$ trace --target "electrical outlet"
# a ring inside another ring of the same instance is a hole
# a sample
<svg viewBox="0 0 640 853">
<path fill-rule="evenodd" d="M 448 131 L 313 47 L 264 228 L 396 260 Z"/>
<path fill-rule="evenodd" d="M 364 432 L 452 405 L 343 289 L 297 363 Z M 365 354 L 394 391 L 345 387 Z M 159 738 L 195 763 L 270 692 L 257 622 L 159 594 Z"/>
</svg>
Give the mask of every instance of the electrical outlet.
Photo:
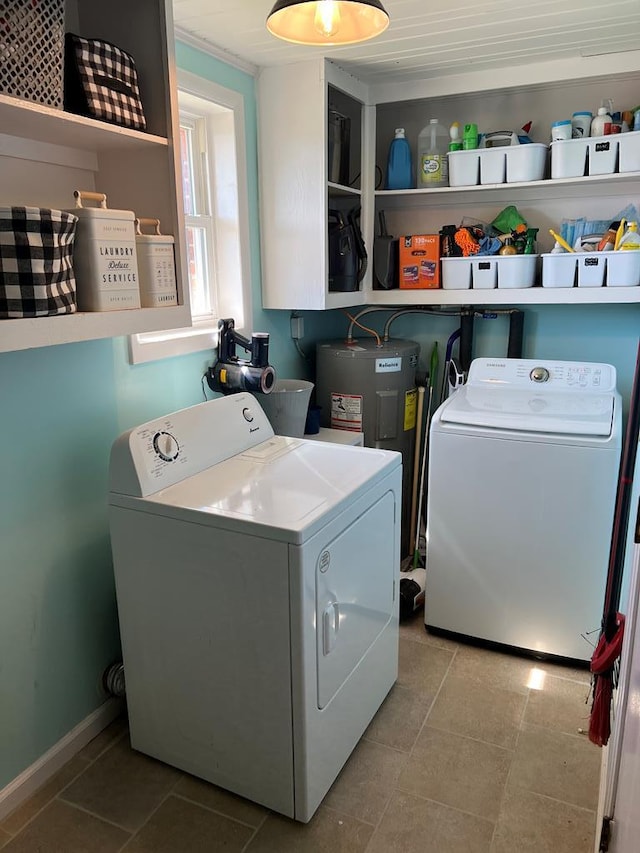
<svg viewBox="0 0 640 853">
<path fill-rule="evenodd" d="M 291 329 L 291 335 L 292 339 L 297 340 L 301 340 L 304 336 L 304 318 L 300 316 L 292 315 L 290 319 Z"/>
</svg>

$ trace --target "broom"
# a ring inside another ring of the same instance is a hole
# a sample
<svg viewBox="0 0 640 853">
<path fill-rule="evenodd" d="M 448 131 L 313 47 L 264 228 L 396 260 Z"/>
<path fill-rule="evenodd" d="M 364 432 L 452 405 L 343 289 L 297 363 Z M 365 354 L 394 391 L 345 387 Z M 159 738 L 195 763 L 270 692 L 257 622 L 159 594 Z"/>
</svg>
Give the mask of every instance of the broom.
<svg viewBox="0 0 640 853">
<path fill-rule="evenodd" d="M 616 663 L 621 653 L 625 619 L 618 609 L 624 564 L 626 532 L 629 518 L 632 484 L 640 426 L 640 346 L 639 342 L 629 413 L 618 482 L 601 632 L 590 666 L 593 677 L 593 700 L 589 724 L 589 740 L 597 746 L 606 746 L 611 732 L 611 707 Z"/>
</svg>

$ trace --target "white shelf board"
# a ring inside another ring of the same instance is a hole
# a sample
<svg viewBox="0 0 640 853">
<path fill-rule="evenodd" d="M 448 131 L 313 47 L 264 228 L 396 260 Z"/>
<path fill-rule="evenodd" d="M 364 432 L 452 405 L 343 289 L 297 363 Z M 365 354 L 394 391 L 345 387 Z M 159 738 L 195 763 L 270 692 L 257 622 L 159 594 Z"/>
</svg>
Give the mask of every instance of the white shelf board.
<svg viewBox="0 0 640 853">
<path fill-rule="evenodd" d="M 447 290 L 441 289 L 409 290 L 372 290 L 364 294 L 366 304 L 395 306 L 414 305 L 514 305 L 602 304 L 640 303 L 640 287 L 581 287 L 553 288 L 534 287 L 517 289 L 485 289 Z"/>
<path fill-rule="evenodd" d="M 394 206 L 413 207 L 423 205 L 431 200 L 435 201 L 440 205 L 462 202 L 480 193 L 489 198 L 517 194 L 519 199 L 526 199 L 546 197 L 560 197 L 581 196 L 590 190 L 601 191 L 618 186 L 628 187 L 631 183 L 640 179 L 640 171 L 570 178 L 548 179 L 539 181 L 506 183 L 426 189 L 392 190 L 376 190 L 375 194 L 377 202 L 388 201 Z"/>
<path fill-rule="evenodd" d="M 361 190 L 332 182 L 328 182 L 329 195 L 338 196 L 340 195 L 345 196 L 361 196 Z"/>
<path fill-rule="evenodd" d="M 190 310 L 182 305 L 174 307 L 148 308 L 97 313 L 81 312 L 74 314 L 46 317 L 0 320 L 0 352 L 6 352 L 74 342 L 191 326 Z"/>
<path fill-rule="evenodd" d="M 0 123 L 3 133 L 47 143 L 94 151 L 138 148 L 146 146 L 169 146 L 166 138 L 75 115 L 67 112 L 0 94 Z"/>
</svg>

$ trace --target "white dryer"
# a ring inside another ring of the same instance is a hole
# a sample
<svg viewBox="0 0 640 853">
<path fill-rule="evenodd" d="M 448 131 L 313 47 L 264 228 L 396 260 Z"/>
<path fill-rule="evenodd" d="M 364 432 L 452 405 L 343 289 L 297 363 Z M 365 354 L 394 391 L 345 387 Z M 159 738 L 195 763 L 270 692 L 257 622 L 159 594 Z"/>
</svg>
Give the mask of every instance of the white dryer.
<svg viewBox="0 0 640 853">
<path fill-rule="evenodd" d="M 511 647 L 542 656 L 552 655 L 579 661 L 590 661 L 601 620 L 621 451 L 621 401 L 616 389 L 616 369 L 606 364 L 517 359 L 476 359 L 471 366 L 467 383 L 448 398 L 434 414 L 431 428 L 427 507 L 427 563 L 425 621 L 428 628 Z"/>
<path fill-rule="evenodd" d="M 255 397 L 245 393 L 210 401 L 150 422 L 119 436 L 113 446 L 110 465 L 110 525 L 132 745 L 141 751 L 295 819 L 308 822 L 397 677 L 401 475 L 401 454 L 276 436 Z"/>
</svg>

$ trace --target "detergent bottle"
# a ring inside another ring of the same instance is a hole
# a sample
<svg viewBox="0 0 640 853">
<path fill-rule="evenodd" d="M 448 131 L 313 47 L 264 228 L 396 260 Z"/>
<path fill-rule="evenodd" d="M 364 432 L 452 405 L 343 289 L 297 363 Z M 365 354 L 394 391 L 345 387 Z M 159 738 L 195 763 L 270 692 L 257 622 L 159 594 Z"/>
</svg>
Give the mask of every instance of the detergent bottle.
<svg viewBox="0 0 640 853">
<path fill-rule="evenodd" d="M 405 136 L 405 128 L 396 128 L 395 136 L 390 145 L 388 155 L 386 179 L 386 189 L 391 190 L 410 189 L 413 185 L 413 171 L 410 146 Z"/>
<path fill-rule="evenodd" d="M 418 137 L 417 170 L 417 188 L 426 188 L 444 187 L 448 186 L 448 164 L 447 153 L 450 140 L 449 131 L 439 123 L 437 119 L 431 119 L 428 125 L 423 128 Z"/>
</svg>

